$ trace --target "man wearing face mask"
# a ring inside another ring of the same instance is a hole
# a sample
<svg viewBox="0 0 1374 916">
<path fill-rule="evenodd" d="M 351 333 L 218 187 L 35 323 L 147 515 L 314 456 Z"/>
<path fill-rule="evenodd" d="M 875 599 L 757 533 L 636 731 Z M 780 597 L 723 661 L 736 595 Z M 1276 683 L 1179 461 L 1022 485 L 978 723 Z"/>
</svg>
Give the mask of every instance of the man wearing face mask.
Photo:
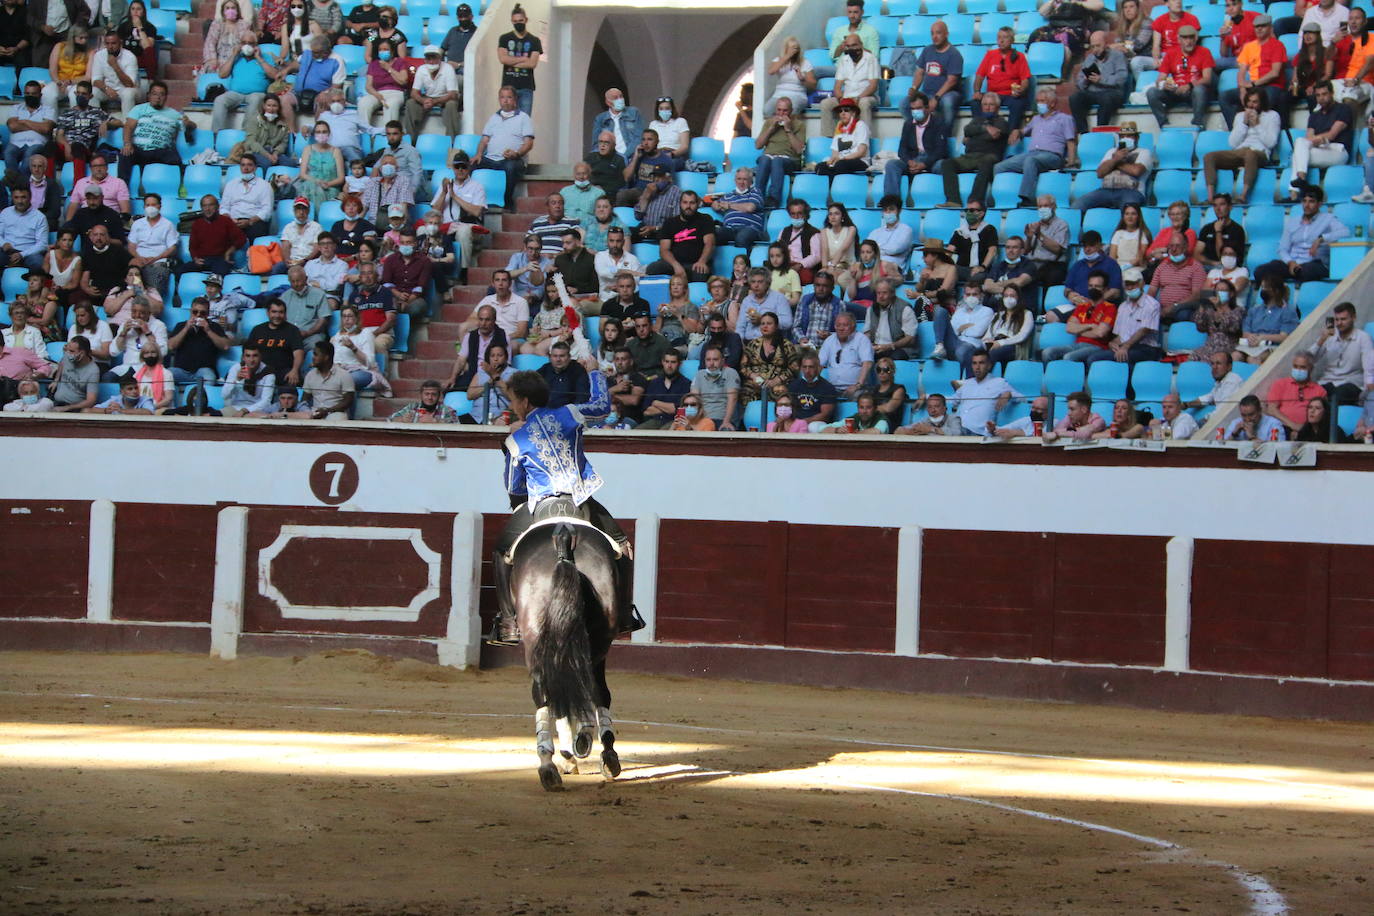
<svg viewBox="0 0 1374 916">
<path fill-rule="evenodd" d="M 1043 194 L 1037 198 L 1037 219 L 1025 227 L 1025 240 L 1027 256 L 1036 275 L 1038 287 L 1045 288 L 1063 284 L 1067 273 L 1066 254 L 1068 249 L 1069 227 L 1066 220 L 1057 216 L 1057 207 L 1053 195 Z"/>
<path fill-rule="evenodd" d="M 461 97 L 464 73 L 465 53 L 468 44 L 475 33 L 476 26 L 473 20 L 473 10 L 469 4 L 461 3 L 456 10 L 457 24 L 449 29 L 440 44 L 444 58 L 453 68 L 456 74 L 458 85 L 458 91 Z"/>
<path fill-rule="evenodd" d="M 294 124 L 298 104 L 303 111 L 318 112 L 325 106 L 320 97 L 326 92 L 341 90 L 347 75 L 347 66 L 336 54 L 332 53 L 329 39 L 323 35 L 313 35 L 307 50 L 281 70 L 281 77 L 296 73 L 291 90 L 281 94 L 284 121 L 289 125 Z M 367 80 L 371 81 L 372 71 L 369 64 Z M 361 113 L 362 105 L 360 101 L 359 108 Z"/>
<path fill-rule="evenodd" d="M 615 135 L 608 131 L 601 131 L 597 136 L 594 151 L 588 155 L 586 160 L 590 168 L 592 183 L 603 190 L 612 203 L 616 202 L 619 193 L 625 186 L 626 160 L 614 148 Z"/>
<path fill-rule="evenodd" d="M 1112 329 L 1113 334 L 1108 350 L 1090 352 L 1084 361 L 1090 363 L 1102 360 L 1112 360 L 1134 364 L 1141 361 L 1161 359 L 1162 353 L 1159 334 L 1160 320 L 1160 303 L 1146 292 L 1142 270 L 1133 266 L 1123 272 L 1124 298 L 1117 310 Z"/>
<path fill-rule="evenodd" d="M 1066 297 L 1072 305 L 1079 305 L 1088 299 L 1091 274 L 1101 271 L 1106 281 L 1104 289 L 1106 298 L 1119 299 L 1122 282 L 1122 272 L 1118 263 L 1106 254 L 1101 236 L 1096 230 L 1086 230 L 1080 237 L 1080 259 L 1070 266 L 1064 283 Z"/>
<path fill-rule="evenodd" d="M 914 244 L 914 232 L 910 225 L 900 220 L 901 208 L 901 197 L 897 194 L 891 194 L 883 197 L 879 202 L 881 213 L 881 224 L 870 231 L 865 239 L 878 244 L 881 258 L 897 266 L 900 270 L 904 270 Z"/>
<path fill-rule="evenodd" d="M 644 123 L 641 113 L 635 106 L 627 105 L 622 90 L 614 87 L 606 91 L 604 98 L 606 109 L 595 116 L 590 134 L 595 144 L 604 130 L 612 134 L 612 147 L 615 152 L 623 157 L 629 152 L 642 135 Z"/>
<path fill-rule="evenodd" d="M 1109 353 L 1118 306 L 1106 300 L 1107 278 L 1102 271 L 1096 270 L 1088 278 L 1087 295 L 1078 298 L 1073 309 L 1066 322 L 1066 330 L 1075 336 L 1074 344 L 1044 348 L 1041 355 L 1046 362 L 1063 359 L 1085 362 L 1100 351 Z"/>
<path fill-rule="evenodd" d="M 219 70 L 219 76 L 227 80 L 226 90 L 214 99 L 212 114 L 211 129 L 216 132 L 228 127 L 231 114 L 241 106 L 245 106 L 243 124 L 249 128 L 258 117 L 270 82 L 280 77 L 283 71 L 272 64 L 259 49 L 257 36 L 250 32 L 245 37 L 238 56 L 224 61 Z"/>
<path fill-rule="evenodd" d="M 127 183 L 135 166 L 160 163 L 182 167 L 181 157 L 176 148 L 177 135 L 184 125 L 193 128 L 195 124 L 179 112 L 166 106 L 168 86 L 160 80 L 152 83 L 148 93 L 148 101 L 133 108 L 124 121 L 124 146 L 118 164 L 120 178 Z"/>
<path fill-rule="evenodd" d="M 1277 420 L 1295 434 L 1306 421 L 1306 409 L 1308 402 L 1314 398 L 1325 397 L 1327 390 L 1314 379 L 1315 358 L 1309 353 L 1301 350 L 1293 354 L 1289 374 L 1274 379 L 1269 388 L 1264 401 L 1265 412 Z"/>
<path fill-rule="evenodd" d="M 417 237 L 413 228 L 407 227 L 401 231 L 398 248 L 382 261 L 382 284 L 390 289 L 397 308 L 415 316 L 425 313 L 428 308 L 424 293 L 429 284 L 434 266 L 427 254 L 417 247 Z"/>
<path fill-rule="evenodd" d="M 1135 121 L 1124 121 L 1120 126 L 1118 144 L 1106 151 L 1095 171 L 1103 186 L 1080 197 L 1074 206 L 1084 212 L 1092 208 L 1120 209 L 1128 204 L 1143 206 L 1145 202 L 1144 190 L 1155 161 L 1152 151 L 1139 147 L 1139 133 Z"/>
<path fill-rule="evenodd" d="M 1008 144 L 1015 146 L 1023 135 L 1031 139 L 1030 150 L 1003 160 L 993 168 L 994 175 L 1006 172 L 1017 172 L 1022 174 L 1019 192 L 1020 207 L 1033 207 L 1036 187 L 1040 173 L 1077 166 L 1077 134 L 1072 117 L 1057 110 L 1057 94 L 1052 87 L 1043 87 L 1036 92 L 1036 112 L 1023 129 L 1012 129 Z"/>
<path fill-rule="evenodd" d="M 897 197 L 900 204 L 903 177 L 912 178 L 918 174 L 935 173 L 948 151 L 948 128 L 940 112 L 935 110 L 927 96 L 920 91 L 913 91 L 909 96 L 907 104 L 908 117 L 904 118 L 896 158 L 888 161 L 884 167 L 883 198 Z"/>
<path fill-rule="evenodd" d="M 327 124 L 330 129 L 330 142 L 340 150 L 346 165 L 363 158 L 361 146 L 362 125 L 355 112 L 347 109 L 344 93 L 340 90 L 332 89 L 321 93 L 318 97 L 321 109 L 316 118 L 316 124 Z M 310 137 L 310 129 L 302 130 L 302 136 Z"/>
<path fill-rule="evenodd" d="M 144 217 L 134 221 L 130 229 L 128 246 L 133 257 L 129 265 L 141 269 L 144 282 L 148 287 L 156 288 L 166 299 L 168 282 L 180 245 L 176 224 L 161 215 L 162 198 L 160 194 L 150 193 L 144 197 L 145 204 Z"/>
<path fill-rule="evenodd" d="M 640 223 L 632 231 L 636 241 L 657 241 L 663 238 L 661 229 L 670 218 L 681 209 L 681 202 L 684 192 L 672 181 L 670 168 L 659 165 L 654 168 L 651 180 L 639 193 L 634 209 Z"/>
<path fill-rule="evenodd" d="M 593 211 L 596 200 L 605 196 L 605 191 L 591 183 L 591 168 L 587 162 L 577 162 L 573 168 L 574 183 L 561 189 L 560 195 L 564 205 L 564 214 L 566 218 L 580 224 L 585 224 L 593 219 Z"/>
<path fill-rule="evenodd" d="M 117 360 L 114 367 L 104 377 L 104 381 L 116 381 L 125 374 L 132 372 L 141 364 L 141 354 L 150 343 L 155 345 L 159 353 L 165 356 L 168 351 L 168 330 L 164 322 L 152 315 L 149 300 L 142 295 L 134 297 L 130 304 L 130 317 L 121 326 L 110 345 L 110 357 Z"/>
<path fill-rule="evenodd" d="M 527 14 L 518 2 L 512 9 L 510 16 L 512 30 L 499 36 L 497 40 L 497 57 L 503 67 L 502 84 L 515 90 L 519 110 L 527 115 L 531 114 L 533 96 L 535 89 L 534 69 L 538 66 L 543 50 L 541 40 L 527 31 Z"/>
<path fill-rule="evenodd" d="M 239 158 L 238 169 L 226 182 L 221 199 L 221 208 L 226 215 L 233 219 L 249 241 L 267 233 L 273 204 L 273 194 L 270 184 L 257 174 L 254 156 L 245 154 Z"/>
<path fill-rule="evenodd" d="M 1020 437 L 1032 437 L 1036 435 L 1036 423 L 1040 424 L 1042 436 L 1044 429 L 1044 425 L 1049 407 L 1049 399 L 1045 395 L 1032 399 L 1029 415 L 1009 422 L 1004 426 L 996 427 L 991 431 L 990 435 L 1003 439 L 1012 439 Z"/>
<path fill-rule="evenodd" d="M 964 155 L 944 159 L 940 164 L 945 200 L 939 206 L 946 208 L 959 208 L 963 206 L 957 176 L 962 172 L 976 173 L 969 197 L 970 201 L 985 202 L 994 167 L 1002 160 L 1008 144 L 1010 125 L 1000 114 L 1000 98 L 995 92 L 987 91 L 980 96 L 972 118 L 964 128 Z"/>
<path fill-rule="evenodd" d="M 859 115 L 871 132 L 873 128 L 873 113 L 877 103 L 877 91 L 881 74 L 876 56 L 865 48 L 858 34 L 852 32 L 843 39 L 841 56 L 836 67 L 834 91 L 830 96 L 822 100 L 820 107 L 822 137 L 835 134 L 837 111 L 842 100 L 853 100 L 857 102 Z"/>
<path fill-rule="evenodd" d="M 102 110 L 91 105 L 93 89 L 89 80 L 80 80 L 73 89 L 73 104 L 58 115 L 53 139 L 60 150 L 59 160 L 72 161 L 74 180 L 79 181 L 86 175 L 88 158 L 106 132 L 108 117 Z"/>
<path fill-rule="evenodd" d="M 948 412 L 946 395 L 939 392 L 930 392 L 925 399 L 926 419 L 918 421 L 906 426 L 901 426 L 894 430 L 894 435 L 904 436 L 917 435 L 962 436 L 964 431 L 959 418 Z"/>
<path fill-rule="evenodd" d="M 120 383 L 120 392 L 93 407 L 84 409 L 83 413 L 124 414 L 153 414 L 155 407 L 153 399 L 141 393 L 141 387 L 138 381 L 131 376 Z"/>
<path fill-rule="evenodd" d="M 201 198 L 201 217 L 192 224 L 188 247 L 192 259 L 182 265 L 181 271 L 210 272 L 227 275 L 233 271 L 232 261 L 235 252 L 247 244 L 246 236 L 235 220 L 220 211 L 218 198 L 207 194 Z"/>
<path fill-rule="evenodd" d="M 971 368 L 973 355 L 985 352 L 983 342 L 994 317 L 993 310 L 984 305 L 981 284 L 976 281 L 969 281 L 965 283 L 962 297 L 953 311 L 938 307 L 934 311 L 934 332 L 935 346 L 931 357 L 938 360 L 953 358 L 959 362 L 965 373 Z"/>
<path fill-rule="evenodd" d="M 986 303 L 994 309 L 998 308 L 1007 289 L 1014 289 L 1018 294 L 1018 299 L 1029 307 L 1035 304 L 1035 272 L 1032 264 L 1025 254 L 1025 242 L 1020 236 L 1012 236 L 1005 240 L 1003 257 L 999 258 L 990 268 L 982 285 Z"/>
<path fill-rule="evenodd" d="M 122 115 L 127 118 L 135 106 L 139 88 L 137 59 L 132 52 L 124 48 L 118 35 L 113 29 L 104 34 L 102 47 L 92 56 L 89 73 L 94 91 L 94 102 L 98 106 L 108 99 L 119 98 Z"/>
<path fill-rule="evenodd" d="M 717 241 L 722 244 L 731 244 L 749 250 L 754 244 L 766 238 L 764 219 L 764 201 L 759 189 L 753 183 L 754 173 L 746 167 L 739 167 L 734 172 L 735 187 L 732 192 L 716 195 L 711 205 L 712 210 L 720 216 L 721 224 L 717 231 Z"/>
<path fill-rule="evenodd" d="M 84 272 L 81 283 L 81 291 L 93 301 L 100 302 L 113 287 L 123 282 L 128 268 L 131 255 L 123 245 L 112 244 L 109 232 L 103 224 L 96 224 L 89 229 L 86 236 L 87 244 L 83 245 L 82 254 Z"/>
<path fill-rule="evenodd" d="M 533 125 L 528 113 L 518 110 L 516 90 L 507 84 L 498 91 L 499 109 L 486 121 L 473 159 L 478 168 L 500 169 L 506 172 L 507 178 L 504 206 L 507 211 L 513 211 L 515 186 L 523 177 L 526 157 L 532 148 L 535 136 Z"/>
<path fill-rule="evenodd" d="M 1192 303 L 1201 293 L 1206 283 L 1206 275 L 1203 269 L 1187 250 L 1187 240 L 1179 234 L 1170 239 L 1167 249 L 1167 257 L 1157 267 L 1152 277 L 1151 293 L 1160 303 L 1162 317 L 1170 322 L 1191 320 L 1193 312 Z"/>
<path fill-rule="evenodd" d="M 317 238 L 323 230 L 319 223 L 310 218 L 310 203 L 307 198 L 297 197 L 293 204 L 293 221 L 282 228 L 280 235 L 280 243 L 284 260 L 274 268 L 274 273 L 285 273 L 289 266 L 302 264 L 318 254 Z"/>
<path fill-rule="evenodd" d="M 41 101 L 41 83 L 31 80 L 24 85 L 23 100 L 12 108 L 7 123 L 10 134 L 9 142 L 4 146 L 4 156 L 7 169 L 12 172 L 19 172 L 22 164 L 32 155 L 41 153 L 48 142 L 55 125 L 56 111 Z"/>
<path fill-rule="evenodd" d="M 438 112 L 442 117 L 446 134 L 452 138 L 460 132 L 460 110 L 461 106 L 458 78 L 451 65 L 443 61 L 440 47 L 430 44 L 424 50 L 424 64 L 418 68 L 405 105 L 404 132 L 410 134 L 416 142 L 429 115 Z"/>
</svg>

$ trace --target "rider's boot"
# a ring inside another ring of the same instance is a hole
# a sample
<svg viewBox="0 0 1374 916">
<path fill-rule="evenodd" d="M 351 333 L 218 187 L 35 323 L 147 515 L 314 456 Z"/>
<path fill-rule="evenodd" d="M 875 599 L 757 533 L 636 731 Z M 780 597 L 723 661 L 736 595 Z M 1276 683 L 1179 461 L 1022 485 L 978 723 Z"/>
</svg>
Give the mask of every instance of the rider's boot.
<svg viewBox="0 0 1374 916">
<path fill-rule="evenodd" d="M 623 553 L 617 561 L 617 577 L 618 635 L 625 635 L 644 628 L 646 624 L 633 603 L 633 558 L 627 544 L 622 544 Z"/>
<path fill-rule="evenodd" d="M 501 551 L 494 551 L 492 555 L 493 575 L 498 604 L 498 612 L 493 622 L 491 631 L 484 640 L 488 644 L 500 646 L 511 646 L 520 645 L 521 635 L 510 591 L 510 567 Z"/>
</svg>

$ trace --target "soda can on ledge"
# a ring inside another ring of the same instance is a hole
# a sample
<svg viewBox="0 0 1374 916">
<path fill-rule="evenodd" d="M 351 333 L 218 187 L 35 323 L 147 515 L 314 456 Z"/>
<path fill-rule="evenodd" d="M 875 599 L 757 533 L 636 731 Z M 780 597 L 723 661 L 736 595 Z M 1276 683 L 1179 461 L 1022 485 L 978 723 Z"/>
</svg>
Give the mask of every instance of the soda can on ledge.
<svg viewBox="0 0 1374 916">
<path fill-rule="evenodd" d="M 1043 437 L 1044 433 L 1044 426 L 1043 421 L 1038 421 L 1033 421 L 1033 435 L 1037 437 Z"/>
<path fill-rule="evenodd" d="M 846 431 L 852 433 L 855 431 L 855 427 L 854 418 L 850 417 L 846 418 L 844 422 Z"/>
<path fill-rule="evenodd" d="M 502 411 L 501 416 L 501 421 L 503 425 L 510 425 L 511 417 L 511 411 L 507 409 Z"/>
</svg>

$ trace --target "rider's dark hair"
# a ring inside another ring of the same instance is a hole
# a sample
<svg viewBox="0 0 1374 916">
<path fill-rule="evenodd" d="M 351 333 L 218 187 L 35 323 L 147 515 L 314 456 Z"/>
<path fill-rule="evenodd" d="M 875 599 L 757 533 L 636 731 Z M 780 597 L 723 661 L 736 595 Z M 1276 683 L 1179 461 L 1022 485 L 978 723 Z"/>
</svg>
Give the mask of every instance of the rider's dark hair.
<svg viewBox="0 0 1374 916">
<path fill-rule="evenodd" d="M 514 374 L 508 382 L 508 389 L 513 397 L 517 396 L 525 399 L 533 409 L 547 406 L 549 398 L 549 390 L 548 385 L 543 376 L 534 371 L 521 371 Z"/>
</svg>

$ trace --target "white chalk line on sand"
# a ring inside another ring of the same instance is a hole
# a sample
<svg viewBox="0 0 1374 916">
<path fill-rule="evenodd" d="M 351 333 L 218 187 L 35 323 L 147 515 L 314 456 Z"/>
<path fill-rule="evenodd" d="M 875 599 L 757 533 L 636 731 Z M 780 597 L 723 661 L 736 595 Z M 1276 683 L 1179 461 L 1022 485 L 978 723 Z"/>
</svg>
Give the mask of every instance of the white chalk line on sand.
<svg viewBox="0 0 1374 916">
<path fill-rule="evenodd" d="M 1285 897 L 1261 875 L 1249 872 L 1231 863 L 1203 858 L 1191 850 L 1170 841 L 1106 825 L 975 797 L 821 778 L 816 782 L 833 787 L 939 799 L 976 805 L 1008 813 L 1120 837 L 1174 853 L 1188 864 L 1222 869 L 1241 885 L 1250 898 L 1250 912 L 1256 916 L 1283 916 L 1288 913 Z M 1167 769 L 1167 765 L 982 749 L 908 744 L 835 736 L 773 732 L 773 737 L 792 737 L 813 741 L 818 739 L 845 744 L 1057 760 L 1094 762 L 1109 766 L 1132 766 Z M 523 719 L 528 716 L 508 713 L 438 712 L 434 711 L 299 704 L 273 704 L 258 701 L 248 705 L 277 709 L 415 716 L 436 718 Z M 51 697 L 70 699 L 108 700 L 176 705 L 222 705 L 215 701 L 191 698 L 141 697 L 76 693 L 70 694 L 0 690 L 0 696 Z M 761 734 L 751 730 L 641 720 L 623 719 L 619 723 L 714 733 L 749 736 Z M 1270 778 L 1239 776 L 1235 778 L 1302 786 L 1322 785 Z M 744 776 L 749 774 L 735 771 L 711 771 L 703 775 Z M 1346 787 L 1320 786 L 1344 792 Z M 688 773 L 674 773 L 678 778 Z"/>
</svg>

